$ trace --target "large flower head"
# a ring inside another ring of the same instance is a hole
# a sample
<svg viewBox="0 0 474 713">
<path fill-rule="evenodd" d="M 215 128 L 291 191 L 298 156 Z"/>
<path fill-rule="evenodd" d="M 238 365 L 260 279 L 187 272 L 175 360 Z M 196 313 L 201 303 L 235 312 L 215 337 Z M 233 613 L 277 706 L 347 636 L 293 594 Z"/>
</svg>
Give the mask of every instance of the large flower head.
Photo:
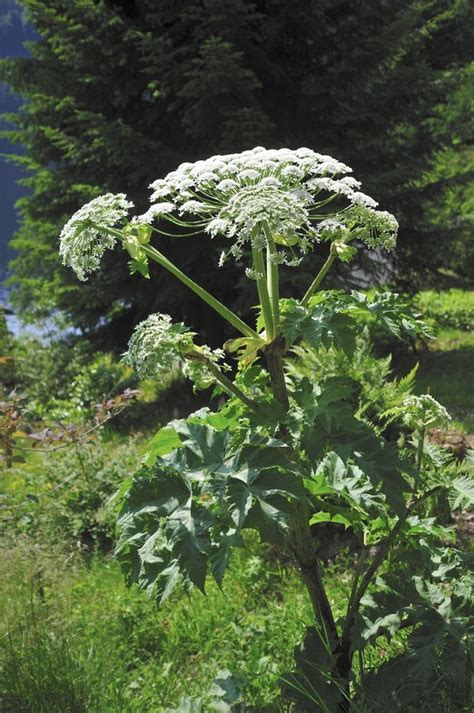
<svg viewBox="0 0 474 713">
<path fill-rule="evenodd" d="M 64 264 L 70 266 L 76 273 L 79 279 L 85 281 L 87 274 L 98 269 L 105 250 L 113 248 L 116 238 L 106 230 L 113 227 L 127 218 L 129 210 L 133 205 L 124 194 L 117 194 L 107 193 L 94 199 L 79 209 L 69 220 L 62 229 L 60 236 L 60 253 Z"/>
<path fill-rule="evenodd" d="M 195 163 L 184 163 L 175 170 L 152 184 L 151 208 L 135 220 L 146 223 L 158 219 L 172 223 L 179 228 L 227 238 L 231 244 L 224 254 L 240 257 L 245 246 L 262 248 L 269 237 L 278 246 L 271 259 L 288 264 L 297 264 L 314 243 L 323 240 L 346 244 L 355 239 L 361 240 L 369 247 L 390 250 L 395 246 L 398 224 L 391 214 L 376 209 L 377 202 L 360 191 L 360 183 L 349 175 L 351 168 L 329 156 L 319 154 L 309 149 L 266 149 L 258 147 L 241 153 L 215 156 Z"/>
</svg>

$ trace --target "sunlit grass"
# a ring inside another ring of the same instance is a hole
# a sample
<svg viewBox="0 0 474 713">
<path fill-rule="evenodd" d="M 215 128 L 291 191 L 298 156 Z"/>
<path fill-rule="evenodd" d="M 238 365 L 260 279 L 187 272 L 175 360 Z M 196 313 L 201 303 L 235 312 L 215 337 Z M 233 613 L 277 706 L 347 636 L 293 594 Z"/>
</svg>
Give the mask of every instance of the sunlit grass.
<svg viewBox="0 0 474 713">
<path fill-rule="evenodd" d="M 292 665 L 293 649 L 311 618 L 309 603 L 294 570 L 285 568 L 273 559 L 262 559 L 249 551 L 238 554 L 226 579 L 223 593 L 213 582 L 209 584 L 207 597 L 195 592 L 175 596 L 159 610 L 143 593 L 126 588 L 116 562 L 96 556 L 88 568 L 75 557 L 69 561 L 59 554 L 27 553 L 19 549 L 4 554 L 2 566 L 8 573 L 0 587 L 1 635 L 8 644 L 0 655 L 0 709 L 7 712 L 28 711 L 165 711 L 177 705 L 183 696 L 206 697 L 219 670 L 229 669 L 241 683 L 247 703 L 259 710 L 277 710 L 277 675 Z M 37 685 L 31 685 L 36 670 Z"/>
</svg>

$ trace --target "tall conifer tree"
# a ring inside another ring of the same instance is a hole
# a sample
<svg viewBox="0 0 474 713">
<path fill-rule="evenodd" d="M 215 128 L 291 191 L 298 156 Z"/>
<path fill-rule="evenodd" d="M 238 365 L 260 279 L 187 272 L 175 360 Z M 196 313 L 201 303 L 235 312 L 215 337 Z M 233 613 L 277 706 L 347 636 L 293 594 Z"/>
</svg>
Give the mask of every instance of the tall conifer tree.
<svg viewBox="0 0 474 713">
<path fill-rule="evenodd" d="M 0 76 L 25 98 L 22 111 L 13 117 L 12 141 L 25 144 L 31 194 L 20 202 L 23 222 L 13 244 L 20 254 L 13 265 L 16 305 L 36 316 L 60 309 L 76 327 L 122 345 L 131 323 L 156 309 L 174 313 L 213 337 L 214 321 L 190 298 L 184 303 L 171 277 L 163 274 L 159 293 L 144 279 L 138 292 L 122 261 L 110 255 L 110 268 L 83 286 L 60 265 L 57 255 L 57 235 L 64 218 L 85 201 L 104 191 L 126 190 L 140 209 L 146 205 L 148 183 L 182 162 L 218 152 L 240 150 L 256 144 L 294 147 L 303 145 L 341 157 L 364 179 L 364 187 L 401 220 L 400 246 L 394 266 L 397 282 L 408 286 L 450 268 L 465 277 L 474 273 L 468 218 L 472 187 L 472 125 L 465 116 L 473 95 L 470 49 L 473 41 L 474 11 L 470 0 L 327 0 L 290 3 L 285 0 L 163 0 L 151 3 L 146 0 L 20 0 L 42 40 L 31 44 L 31 57 L 4 61 Z M 217 296 L 239 307 L 245 301 L 230 267 L 216 270 L 219 245 L 205 237 L 184 241 L 163 240 L 161 248 Z"/>
</svg>

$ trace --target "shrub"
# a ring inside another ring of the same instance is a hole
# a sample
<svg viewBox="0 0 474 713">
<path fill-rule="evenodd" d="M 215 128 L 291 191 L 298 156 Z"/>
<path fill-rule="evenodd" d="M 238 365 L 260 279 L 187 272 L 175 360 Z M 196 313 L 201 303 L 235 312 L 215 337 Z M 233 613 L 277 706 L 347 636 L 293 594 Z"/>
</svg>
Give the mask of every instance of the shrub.
<svg viewBox="0 0 474 713">
<path fill-rule="evenodd" d="M 109 549 L 114 541 L 115 520 L 112 508 L 108 507 L 109 499 L 138 466 L 140 459 L 138 446 L 131 438 L 124 441 L 97 437 L 93 441 L 77 446 L 72 445 L 45 453 L 36 453 L 20 466 L 11 469 L 3 474 L 0 492 L 5 525 L 10 533 L 28 534 L 43 542 L 62 543 L 67 547 L 79 546 L 88 550 L 96 548 Z"/>
<path fill-rule="evenodd" d="M 39 408 L 44 409 L 52 397 L 65 400 L 68 396 L 70 387 L 76 373 L 85 366 L 90 356 L 89 352 L 84 342 L 71 342 L 57 339 L 46 342 L 36 337 L 28 336 L 23 336 L 14 338 L 13 345 L 13 355 L 15 371 L 15 388 L 26 395 L 30 403 L 37 403 Z"/>
<path fill-rule="evenodd" d="M 59 340 L 44 342 L 36 338 L 24 337 L 15 341 L 13 356 L 15 368 L 15 385 L 18 391 L 27 395 L 30 409 L 40 417 L 86 421 L 93 415 L 95 404 L 112 397 L 128 388 L 136 388 L 137 379 L 132 370 L 111 354 L 97 352 L 92 354 L 81 342 L 71 344 L 66 340 Z"/>
<path fill-rule="evenodd" d="M 424 291 L 419 293 L 415 298 L 415 303 L 418 309 L 423 313 L 426 318 L 430 320 L 438 327 L 468 331 L 474 330 L 474 291 L 466 291 L 459 289 L 450 289 L 450 290 L 438 292 L 430 291 Z"/>
</svg>

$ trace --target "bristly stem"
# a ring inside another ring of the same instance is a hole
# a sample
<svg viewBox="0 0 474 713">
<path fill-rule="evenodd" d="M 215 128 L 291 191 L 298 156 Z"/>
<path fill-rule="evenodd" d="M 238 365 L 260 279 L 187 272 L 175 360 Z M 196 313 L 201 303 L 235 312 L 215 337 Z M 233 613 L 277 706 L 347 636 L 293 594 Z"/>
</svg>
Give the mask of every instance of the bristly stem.
<svg viewBox="0 0 474 713">
<path fill-rule="evenodd" d="M 361 552 L 359 558 L 355 571 L 352 583 L 351 590 L 347 606 L 346 613 L 341 638 L 341 650 L 343 653 L 345 648 L 349 649 L 351 629 L 353 623 L 354 609 L 354 603 L 356 599 L 361 576 L 363 572 L 363 568 L 366 560 L 367 551 L 364 547 Z"/>
<path fill-rule="evenodd" d="M 348 662 L 350 665 L 350 635 L 355 615 L 358 610 L 361 601 L 372 580 L 388 554 L 397 537 L 403 528 L 407 520 L 415 509 L 427 499 L 442 489 L 442 486 L 436 486 L 421 495 L 408 506 L 405 511 L 400 517 L 387 536 L 379 545 L 378 549 L 372 561 L 361 578 L 357 577 L 357 583 L 356 591 L 351 594 L 351 600 L 348 609 L 344 629 L 344 639 L 341 643 L 341 653 L 348 657 Z"/>
<path fill-rule="evenodd" d="M 253 269 L 256 275 L 257 288 L 264 322 L 267 341 L 272 341 L 274 337 L 274 325 L 271 302 L 267 286 L 267 280 L 264 259 L 261 251 L 258 247 L 252 246 Z"/>
<path fill-rule="evenodd" d="M 417 444 L 416 462 L 416 466 L 417 478 L 419 480 L 421 472 L 423 460 L 423 456 L 425 437 L 425 428 L 423 427 L 417 430 L 418 441 Z"/>
<path fill-rule="evenodd" d="M 259 405 L 243 392 L 229 379 L 222 372 L 210 359 L 204 357 L 204 362 L 211 373 L 229 395 L 235 396 L 251 409 L 257 413 L 259 413 Z"/>
<path fill-rule="evenodd" d="M 264 231 L 267 242 L 267 276 L 268 290 L 270 298 L 273 315 L 274 331 L 274 338 L 278 337 L 279 331 L 280 316 L 279 309 L 279 280 L 276 245 L 268 226 L 264 225 Z"/>
<path fill-rule="evenodd" d="M 303 500 L 297 504 L 297 512 L 288 543 L 298 565 L 302 579 L 307 589 L 313 609 L 316 621 L 322 621 L 327 629 L 338 639 L 338 633 L 331 606 L 323 582 L 320 565 L 313 544 L 306 501 Z M 283 358 L 286 348 L 284 337 L 280 335 L 264 349 L 268 368 L 272 382 L 272 387 L 275 397 L 280 403 L 286 414 L 290 408 L 283 367 Z M 291 447 L 291 442 L 284 423 L 280 423 L 279 437 Z"/>
<path fill-rule="evenodd" d="M 302 306 L 307 306 L 310 299 L 312 295 L 316 292 L 327 273 L 331 267 L 336 258 L 336 254 L 331 245 L 331 250 L 329 255 L 322 267 L 306 292 L 301 301 Z"/>
<path fill-rule="evenodd" d="M 174 275 L 212 308 L 217 312 L 235 328 L 245 336 L 250 337 L 258 337 L 257 333 L 235 314 L 222 303 L 190 278 L 161 253 L 152 246 L 145 245 L 142 250 L 151 258 Z"/>
<path fill-rule="evenodd" d="M 150 245 L 140 245 L 141 248 L 145 254 L 166 269 L 196 294 L 222 317 L 227 321 L 238 331 L 246 337 L 258 337 L 257 333 L 233 312 L 217 299 L 190 278 L 167 258 L 155 248 Z M 104 232 L 107 232 L 122 241 L 126 238 L 120 230 L 115 229 L 98 225 L 91 222 L 92 226 Z"/>
</svg>

